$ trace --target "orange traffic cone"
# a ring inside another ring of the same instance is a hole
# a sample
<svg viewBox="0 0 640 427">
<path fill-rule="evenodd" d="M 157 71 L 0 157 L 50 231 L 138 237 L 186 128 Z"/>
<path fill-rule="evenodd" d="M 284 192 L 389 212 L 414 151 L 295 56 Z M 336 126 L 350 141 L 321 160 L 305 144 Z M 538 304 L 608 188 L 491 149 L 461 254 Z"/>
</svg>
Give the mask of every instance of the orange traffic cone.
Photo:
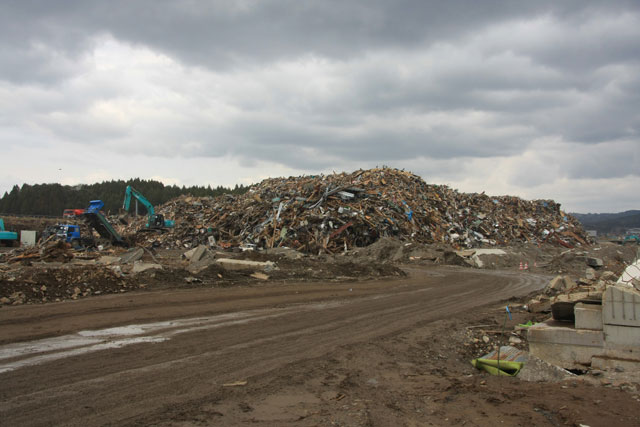
<svg viewBox="0 0 640 427">
<path fill-rule="evenodd" d="M 529 266 L 528 268 L 528 262 L 525 262 L 524 269 L 527 270 L 528 270 Z"/>
<path fill-rule="evenodd" d="M 519 270 L 523 270 L 523 264 L 521 261 L 519 265 Z"/>
</svg>

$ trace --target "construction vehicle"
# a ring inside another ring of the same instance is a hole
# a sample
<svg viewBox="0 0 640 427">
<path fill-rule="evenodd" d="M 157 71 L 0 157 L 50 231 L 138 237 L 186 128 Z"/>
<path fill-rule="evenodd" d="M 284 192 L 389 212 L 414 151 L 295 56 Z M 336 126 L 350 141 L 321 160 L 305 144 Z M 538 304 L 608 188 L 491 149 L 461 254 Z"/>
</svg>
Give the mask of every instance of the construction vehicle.
<svg viewBox="0 0 640 427">
<path fill-rule="evenodd" d="M 142 194 L 131 186 L 127 186 L 125 192 L 125 196 L 123 204 L 123 210 L 128 212 L 130 206 L 131 198 L 134 197 L 136 201 L 141 203 L 146 209 L 148 218 L 145 227 L 142 231 L 162 231 L 168 228 L 173 228 L 176 223 L 172 220 L 165 219 L 162 214 L 156 214 L 154 207 Z M 137 213 L 137 204 L 136 206 L 136 215 Z"/>
<path fill-rule="evenodd" d="M 5 229 L 4 222 L 2 218 L 0 218 L 0 243 L 8 245 L 12 245 L 17 241 L 18 237 L 18 236 L 17 232 L 6 231 Z"/>
<path fill-rule="evenodd" d="M 65 209 L 63 212 L 63 217 L 66 218 L 73 218 L 79 216 L 80 216 L 85 213 L 85 209 Z"/>
<path fill-rule="evenodd" d="M 55 237 L 55 239 L 64 241 L 71 244 L 75 249 L 83 246 L 91 246 L 94 240 L 90 237 L 86 237 L 82 236 L 80 226 L 71 224 L 58 224 L 46 227 L 42 234 L 42 240 L 46 241 Z"/>
<path fill-rule="evenodd" d="M 100 200 L 92 200 L 82 217 L 88 225 L 98 233 L 102 237 L 109 240 L 112 244 L 122 246 L 129 246 L 125 241 L 117 232 L 102 213 L 101 210 L 104 206 L 104 203 Z"/>
<path fill-rule="evenodd" d="M 627 235 L 624 237 L 623 244 L 632 243 L 640 244 L 640 236 L 635 234 L 629 234 L 631 235 Z"/>
</svg>

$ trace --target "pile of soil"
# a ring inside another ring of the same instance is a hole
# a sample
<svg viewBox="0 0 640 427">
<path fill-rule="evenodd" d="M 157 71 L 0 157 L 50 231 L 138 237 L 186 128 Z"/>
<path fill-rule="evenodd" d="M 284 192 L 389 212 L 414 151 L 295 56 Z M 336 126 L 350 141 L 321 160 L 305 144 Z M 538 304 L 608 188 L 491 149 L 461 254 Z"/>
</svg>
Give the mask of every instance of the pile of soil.
<svg viewBox="0 0 640 427">
<path fill-rule="evenodd" d="M 111 268 L 100 266 L 88 266 L 73 264 L 61 264 L 57 263 L 53 265 L 41 264 L 4 272 L 0 271 L 0 305 L 16 305 L 28 303 L 43 303 L 111 293 L 118 293 L 126 291 L 130 285 Z"/>
</svg>

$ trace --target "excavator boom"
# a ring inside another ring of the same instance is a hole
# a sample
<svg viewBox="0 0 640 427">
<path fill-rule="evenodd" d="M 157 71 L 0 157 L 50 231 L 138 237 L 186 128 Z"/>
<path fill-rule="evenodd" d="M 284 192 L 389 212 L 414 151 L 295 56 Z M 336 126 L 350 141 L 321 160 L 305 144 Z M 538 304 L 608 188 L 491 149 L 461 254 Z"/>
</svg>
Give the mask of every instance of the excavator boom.
<svg viewBox="0 0 640 427">
<path fill-rule="evenodd" d="M 127 186 L 125 192 L 125 196 L 123 204 L 123 209 L 128 212 L 132 196 L 142 204 L 146 209 L 149 216 L 155 215 L 155 210 L 153 206 L 141 193 L 130 186 Z"/>
<path fill-rule="evenodd" d="M 149 229 L 161 230 L 165 228 L 169 228 L 174 226 L 174 221 L 170 220 L 165 220 L 162 214 L 156 214 L 153 205 L 138 191 L 131 186 L 127 186 L 125 192 L 125 196 L 123 204 L 123 209 L 128 212 L 132 196 L 145 207 L 147 211 L 148 217 L 146 228 Z"/>
</svg>

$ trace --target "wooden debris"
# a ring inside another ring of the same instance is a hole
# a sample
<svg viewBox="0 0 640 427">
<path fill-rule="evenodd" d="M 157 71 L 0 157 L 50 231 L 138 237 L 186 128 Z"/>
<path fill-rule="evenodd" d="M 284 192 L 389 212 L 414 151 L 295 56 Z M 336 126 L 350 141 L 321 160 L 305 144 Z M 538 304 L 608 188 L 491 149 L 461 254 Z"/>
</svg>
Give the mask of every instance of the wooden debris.
<svg viewBox="0 0 640 427">
<path fill-rule="evenodd" d="M 474 247 L 526 243 L 547 243 L 569 247 L 588 244 L 589 238 L 578 221 L 561 210 L 560 205 L 550 200 L 529 201 L 510 196 L 491 197 L 482 193 L 461 193 L 446 186 L 429 184 L 410 172 L 387 168 L 381 168 L 338 174 L 267 179 L 251 187 L 246 194 L 236 196 L 227 194 L 216 198 L 179 197 L 157 208 L 157 212 L 176 221 L 176 226 L 165 234 L 137 236 L 138 243 L 145 245 L 150 242 L 166 247 L 191 248 L 202 244 L 230 248 L 251 245 L 256 248 L 290 247 L 305 253 L 336 253 L 347 248 L 368 246 L 382 237 L 392 237 L 419 243 L 448 243 L 455 247 Z M 139 229 L 141 224 L 131 223 L 130 231 Z"/>
</svg>

